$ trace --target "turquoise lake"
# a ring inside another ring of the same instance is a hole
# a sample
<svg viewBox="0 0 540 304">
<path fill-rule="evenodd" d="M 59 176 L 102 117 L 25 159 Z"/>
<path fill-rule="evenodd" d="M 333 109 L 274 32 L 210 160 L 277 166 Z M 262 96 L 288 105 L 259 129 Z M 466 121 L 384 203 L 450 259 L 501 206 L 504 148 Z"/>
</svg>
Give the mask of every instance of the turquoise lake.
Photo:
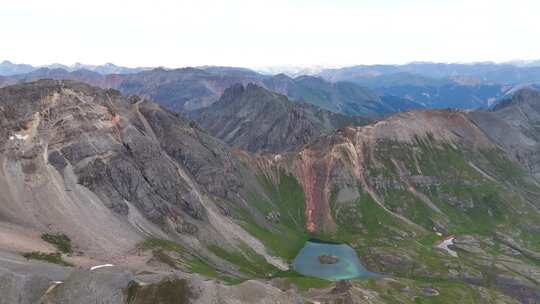
<svg viewBox="0 0 540 304">
<path fill-rule="evenodd" d="M 373 278 L 381 275 L 371 272 L 365 269 L 361 263 L 355 251 L 349 246 L 345 244 L 326 243 L 317 241 L 308 241 L 297 255 L 293 262 L 293 269 L 297 272 L 305 276 L 309 276 L 334 281 L 357 278 Z M 339 260 L 333 264 L 324 264 L 319 261 L 320 255 L 332 255 L 338 257 Z"/>
</svg>

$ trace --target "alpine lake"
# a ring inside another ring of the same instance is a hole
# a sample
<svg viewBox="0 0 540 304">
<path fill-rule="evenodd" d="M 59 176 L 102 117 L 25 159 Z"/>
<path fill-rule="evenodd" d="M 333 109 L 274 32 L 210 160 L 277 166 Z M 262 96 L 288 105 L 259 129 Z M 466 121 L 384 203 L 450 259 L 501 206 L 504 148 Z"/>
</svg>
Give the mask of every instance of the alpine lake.
<svg viewBox="0 0 540 304">
<path fill-rule="evenodd" d="M 360 261 L 354 249 L 347 244 L 332 243 L 311 239 L 305 243 L 304 247 L 300 251 L 293 261 L 293 269 L 301 275 L 315 277 L 332 281 L 345 280 L 359 278 L 376 278 L 382 275 L 366 270 Z"/>
</svg>

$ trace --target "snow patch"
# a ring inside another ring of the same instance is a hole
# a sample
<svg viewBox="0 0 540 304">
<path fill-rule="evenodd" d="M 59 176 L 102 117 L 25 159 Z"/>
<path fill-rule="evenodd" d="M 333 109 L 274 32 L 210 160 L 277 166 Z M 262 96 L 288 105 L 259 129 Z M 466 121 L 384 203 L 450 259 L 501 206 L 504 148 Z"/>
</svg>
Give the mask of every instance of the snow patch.
<svg viewBox="0 0 540 304">
<path fill-rule="evenodd" d="M 25 135 L 19 134 L 15 134 L 14 136 L 10 136 L 9 139 L 10 140 L 18 139 L 21 140 L 25 140 L 29 137 L 28 136 L 26 133 Z"/>
<path fill-rule="evenodd" d="M 458 256 L 457 252 L 449 248 L 449 245 L 453 245 L 455 237 L 451 236 L 453 237 L 449 237 L 440 242 L 437 246 L 437 248 L 439 248 L 448 252 L 451 256 L 455 257 L 459 257 Z"/>
<path fill-rule="evenodd" d="M 102 264 L 104 265 L 99 265 L 91 267 L 90 269 L 91 271 L 94 270 L 107 267 L 112 267 L 115 265 L 111 264 Z"/>
</svg>

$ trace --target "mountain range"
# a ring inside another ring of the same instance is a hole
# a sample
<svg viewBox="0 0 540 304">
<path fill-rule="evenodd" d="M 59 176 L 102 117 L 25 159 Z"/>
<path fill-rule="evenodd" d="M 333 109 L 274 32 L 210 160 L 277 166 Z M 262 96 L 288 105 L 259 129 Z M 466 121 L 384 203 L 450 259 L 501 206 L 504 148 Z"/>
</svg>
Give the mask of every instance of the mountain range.
<svg viewBox="0 0 540 304">
<path fill-rule="evenodd" d="M 187 112 L 207 107 L 218 100 L 226 88 L 238 83 L 244 84 L 253 83 L 266 88 L 286 95 L 293 100 L 308 102 L 327 110 L 342 114 L 368 116 L 378 116 L 396 112 L 405 109 L 423 107 L 417 103 L 392 96 L 382 96 L 364 87 L 351 83 L 344 82 L 332 83 L 317 77 L 307 76 L 291 78 L 282 74 L 274 76 L 262 75 L 246 69 L 221 67 L 207 67 L 202 69 L 196 68 L 188 68 L 169 70 L 161 68 L 130 74 L 114 74 L 104 75 L 87 70 L 79 70 L 71 72 L 63 69 L 55 69 L 43 68 L 24 74 L 12 75 L 4 80 L 5 84 L 34 81 L 41 79 L 71 80 L 84 82 L 104 88 L 112 88 L 120 90 L 123 94 L 136 94 L 155 100 L 168 109 L 178 112 Z"/>
<path fill-rule="evenodd" d="M 487 83 L 491 83 L 512 84 L 538 82 L 540 79 L 540 67 L 534 64 L 528 65 L 519 65 L 508 63 L 495 64 L 491 62 L 466 64 L 450 63 L 413 62 L 405 65 L 362 65 L 347 67 L 336 69 L 329 69 L 321 71 L 319 75 L 334 81 L 359 79 L 400 73 L 404 73 L 410 75 L 416 75 L 434 79 L 446 79 L 454 77 L 466 77 Z"/>
<path fill-rule="evenodd" d="M 77 64 L 70 67 L 56 64 L 38 68 L 27 65 L 5 62 L 0 65 L 0 86 L 25 81 L 31 81 L 46 78 L 82 81 L 105 88 L 115 88 L 126 94 L 137 94 L 155 100 L 168 109 L 179 112 L 187 112 L 206 107 L 217 101 L 225 89 L 237 83 L 254 83 L 265 88 L 288 96 L 291 100 L 307 102 L 336 113 L 376 117 L 411 109 L 426 108 L 456 108 L 461 109 L 490 108 L 516 90 L 524 86 L 540 88 L 540 68 L 534 64 L 503 63 L 448 64 L 421 62 L 402 65 L 367 65 L 330 69 L 319 68 L 315 71 L 304 71 L 309 74 L 293 73 L 294 77 L 283 74 L 263 74 L 244 68 L 205 66 L 194 68 L 170 69 L 125 68 L 108 64 L 101 66 L 93 66 Z"/>
<path fill-rule="evenodd" d="M 19 64 L 13 63 L 7 60 L 2 61 L 4 62 L 0 62 L 0 76 L 12 76 L 12 75 L 28 73 L 35 71 L 41 68 L 58 69 L 63 69 L 71 72 L 79 70 L 87 70 L 102 74 L 104 75 L 109 74 L 125 74 L 134 73 L 149 69 L 150 68 L 131 68 L 119 66 L 115 65 L 111 63 L 107 63 L 102 65 L 93 65 L 78 63 L 71 65 L 67 65 L 56 63 L 37 67 L 27 64 Z"/>
<path fill-rule="evenodd" d="M 540 67 L 534 64 L 524 65 L 484 63 L 472 64 L 443 64 L 418 62 L 404 65 L 389 65 L 355 66 L 337 69 L 330 69 L 322 71 L 319 75 L 330 81 L 349 81 L 365 86 L 381 93 L 400 97 L 418 102 L 428 108 L 458 108 L 462 109 L 475 108 L 488 108 L 498 101 L 505 98 L 506 94 L 517 86 L 530 85 L 538 87 L 540 80 Z"/>
<path fill-rule="evenodd" d="M 457 303 L 536 303 L 540 298 L 540 226 L 538 168 L 540 93 L 532 88 L 517 89 L 491 109 L 467 110 L 445 109 L 414 109 L 370 120 L 333 113 L 311 104 L 298 102 L 269 78 L 240 69 L 216 68 L 209 69 L 153 70 L 127 75 L 103 75 L 86 71 L 40 70 L 10 78 L 16 82 L 0 90 L 0 303 L 236 303 Z M 369 270 L 383 274 L 380 278 L 335 282 L 301 276 L 289 267 L 306 240 L 313 239 L 349 244 Z M 189 104 L 202 95 L 208 106 L 186 115 L 160 106 L 179 95 Z M 38 79 L 56 73 L 61 77 L 83 78 L 93 85 L 71 80 Z M 367 98 L 367 105 L 384 102 Z M 150 95 L 160 97 L 159 104 L 149 99 Z"/>
</svg>

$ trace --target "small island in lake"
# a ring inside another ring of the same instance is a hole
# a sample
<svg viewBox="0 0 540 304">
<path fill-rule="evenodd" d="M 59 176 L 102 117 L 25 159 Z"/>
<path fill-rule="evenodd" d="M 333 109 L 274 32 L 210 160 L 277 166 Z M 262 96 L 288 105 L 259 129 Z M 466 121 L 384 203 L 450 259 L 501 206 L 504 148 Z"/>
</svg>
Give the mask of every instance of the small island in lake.
<svg viewBox="0 0 540 304">
<path fill-rule="evenodd" d="M 338 262 L 339 260 L 340 259 L 336 256 L 335 255 L 323 254 L 318 257 L 320 263 L 323 264 L 334 264 Z"/>
</svg>

